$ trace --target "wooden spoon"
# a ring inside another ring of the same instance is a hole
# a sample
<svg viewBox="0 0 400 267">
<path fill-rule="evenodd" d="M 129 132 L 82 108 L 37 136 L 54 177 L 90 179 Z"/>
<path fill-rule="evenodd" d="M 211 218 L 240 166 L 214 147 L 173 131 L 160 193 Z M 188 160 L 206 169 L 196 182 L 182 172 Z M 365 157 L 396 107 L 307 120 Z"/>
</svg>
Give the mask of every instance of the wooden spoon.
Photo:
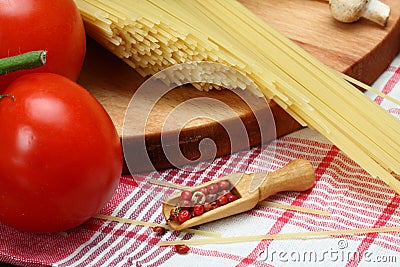
<svg viewBox="0 0 400 267">
<path fill-rule="evenodd" d="M 227 180 L 235 187 L 231 190 L 236 193 L 239 198 L 236 200 L 227 204 L 206 212 L 199 216 L 196 216 L 182 223 L 169 220 L 171 210 L 177 206 L 180 200 L 180 192 L 166 199 L 163 205 L 163 213 L 169 226 L 175 230 L 180 230 L 205 223 L 227 217 L 236 214 L 250 210 L 255 207 L 257 203 L 276 193 L 284 191 L 304 191 L 310 189 L 313 185 L 315 181 L 315 175 L 313 167 L 308 161 L 301 159 L 297 159 L 292 161 L 282 168 L 276 171 L 269 173 L 255 173 L 251 174 L 237 173 L 220 178 L 189 189 L 190 191 L 194 192 L 200 188 L 222 180 Z"/>
</svg>

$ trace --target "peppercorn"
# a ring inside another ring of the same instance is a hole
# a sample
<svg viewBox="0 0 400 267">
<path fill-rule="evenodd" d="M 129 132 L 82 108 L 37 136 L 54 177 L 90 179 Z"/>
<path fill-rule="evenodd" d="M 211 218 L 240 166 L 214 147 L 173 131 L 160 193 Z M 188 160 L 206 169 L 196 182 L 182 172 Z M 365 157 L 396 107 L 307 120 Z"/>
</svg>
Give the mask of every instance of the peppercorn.
<svg viewBox="0 0 400 267">
<path fill-rule="evenodd" d="M 218 182 L 219 189 L 222 190 L 230 190 L 231 186 L 230 182 L 226 180 L 222 180 Z"/>
<path fill-rule="evenodd" d="M 192 192 L 187 190 L 183 190 L 181 193 L 180 198 L 182 200 L 191 200 L 192 196 Z"/>
<path fill-rule="evenodd" d="M 160 236 L 165 234 L 166 233 L 166 229 L 164 227 L 160 226 L 156 226 L 154 227 L 153 228 L 153 232 L 157 234 L 156 235 Z"/>
<path fill-rule="evenodd" d="M 208 192 L 211 194 L 215 194 L 219 191 L 219 187 L 218 184 L 214 183 L 210 184 L 207 187 Z"/>
<path fill-rule="evenodd" d="M 191 217 L 191 212 L 189 210 L 185 209 L 184 209 L 180 211 L 178 217 L 179 222 L 182 223 L 190 219 Z"/>
<path fill-rule="evenodd" d="M 188 246 L 184 245 L 175 245 L 175 249 L 178 254 L 187 254 L 189 252 L 190 248 Z"/>
<path fill-rule="evenodd" d="M 197 205 L 193 207 L 193 212 L 194 216 L 199 216 L 203 214 L 205 210 L 205 207 L 202 205 Z"/>
<path fill-rule="evenodd" d="M 217 202 L 219 206 L 220 206 L 224 205 L 228 203 L 228 200 L 226 195 L 220 195 L 219 197 L 218 195 Z"/>
</svg>

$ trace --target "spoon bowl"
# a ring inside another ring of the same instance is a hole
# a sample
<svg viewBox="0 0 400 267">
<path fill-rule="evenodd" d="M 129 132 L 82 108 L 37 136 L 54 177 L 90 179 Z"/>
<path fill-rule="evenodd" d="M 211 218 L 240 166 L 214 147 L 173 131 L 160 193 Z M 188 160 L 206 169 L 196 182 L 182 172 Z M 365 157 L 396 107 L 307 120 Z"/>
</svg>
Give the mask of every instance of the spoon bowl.
<svg viewBox="0 0 400 267">
<path fill-rule="evenodd" d="M 302 159 L 297 159 L 290 162 L 282 168 L 276 171 L 269 173 L 253 173 L 249 174 L 239 173 L 235 173 L 203 184 L 189 189 L 190 191 L 194 192 L 201 188 L 209 185 L 213 183 L 217 183 L 222 180 L 228 180 L 233 187 L 231 190 L 238 198 L 236 200 L 206 212 L 201 215 L 192 217 L 192 218 L 182 223 L 175 221 L 169 220 L 171 210 L 175 209 L 179 204 L 181 194 L 179 193 L 167 198 L 163 204 L 163 214 L 169 226 L 175 230 L 180 230 L 213 221 L 230 216 L 253 209 L 259 202 L 279 192 L 288 191 L 304 191 L 309 189 L 314 185 L 315 179 L 315 172 L 310 162 Z"/>
</svg>

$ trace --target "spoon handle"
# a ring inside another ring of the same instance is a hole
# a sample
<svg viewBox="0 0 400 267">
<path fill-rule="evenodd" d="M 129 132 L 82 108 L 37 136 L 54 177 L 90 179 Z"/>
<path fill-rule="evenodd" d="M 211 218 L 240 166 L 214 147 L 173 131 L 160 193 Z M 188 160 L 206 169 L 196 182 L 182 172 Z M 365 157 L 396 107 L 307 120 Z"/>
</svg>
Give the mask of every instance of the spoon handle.
<svg viewBox="0 0 400 267">
<path fill-rule="evenodd" d="M 304 191 L 310 189 L 313 185 L 315 181 L 315 173 L 313 168 L 310 162 L 306 160 L 302 159 L 297 159 L 290 162 L 279 170 L 267 174 L 263 173 L 255 174 L 254 179 L 263 183 L 258 187 L 259 193 L 259 201 L 263 200 L 276 193 L 286 191 Z M 260 177 L 263 175 L 265 177 Z M 259 179 L 263 179 L 261 181 Z"/>
</svg>

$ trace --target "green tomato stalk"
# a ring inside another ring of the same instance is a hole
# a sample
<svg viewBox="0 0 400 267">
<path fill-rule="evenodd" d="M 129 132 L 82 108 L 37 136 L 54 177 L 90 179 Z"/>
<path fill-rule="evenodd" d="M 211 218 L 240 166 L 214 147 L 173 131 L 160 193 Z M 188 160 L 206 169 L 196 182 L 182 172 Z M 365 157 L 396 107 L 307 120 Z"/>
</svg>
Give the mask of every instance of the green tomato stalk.
<svg viewBox="0 0 400 267">
<path fill-rule="evenodd" d="M 2 75 L 15 71 L 26 69 L 30 69 L 42 66 L 46 63 L 46 57 L 47 51 L 43 50 L 38 50 L 40 51 L 33 51 L 22 54 L 15 56 L 0 59 L 0 75 Z"/>
<path fill-rule="evenodd" d="M 30 69 L 36 68 L 42 66 L 46 63 L 46 57 L 47 51 L 43 50 L 39 50 L 37 51 L 33 51 L 22 54 L 15 56 L 0 59 L 0 75 L 2 75 L 19 70 Z M 0 95 L 0 99 L 6 97 L 10 97 L 14 100 L 14 95 L 4 94 L 6 95 Z"/>
</svg>

